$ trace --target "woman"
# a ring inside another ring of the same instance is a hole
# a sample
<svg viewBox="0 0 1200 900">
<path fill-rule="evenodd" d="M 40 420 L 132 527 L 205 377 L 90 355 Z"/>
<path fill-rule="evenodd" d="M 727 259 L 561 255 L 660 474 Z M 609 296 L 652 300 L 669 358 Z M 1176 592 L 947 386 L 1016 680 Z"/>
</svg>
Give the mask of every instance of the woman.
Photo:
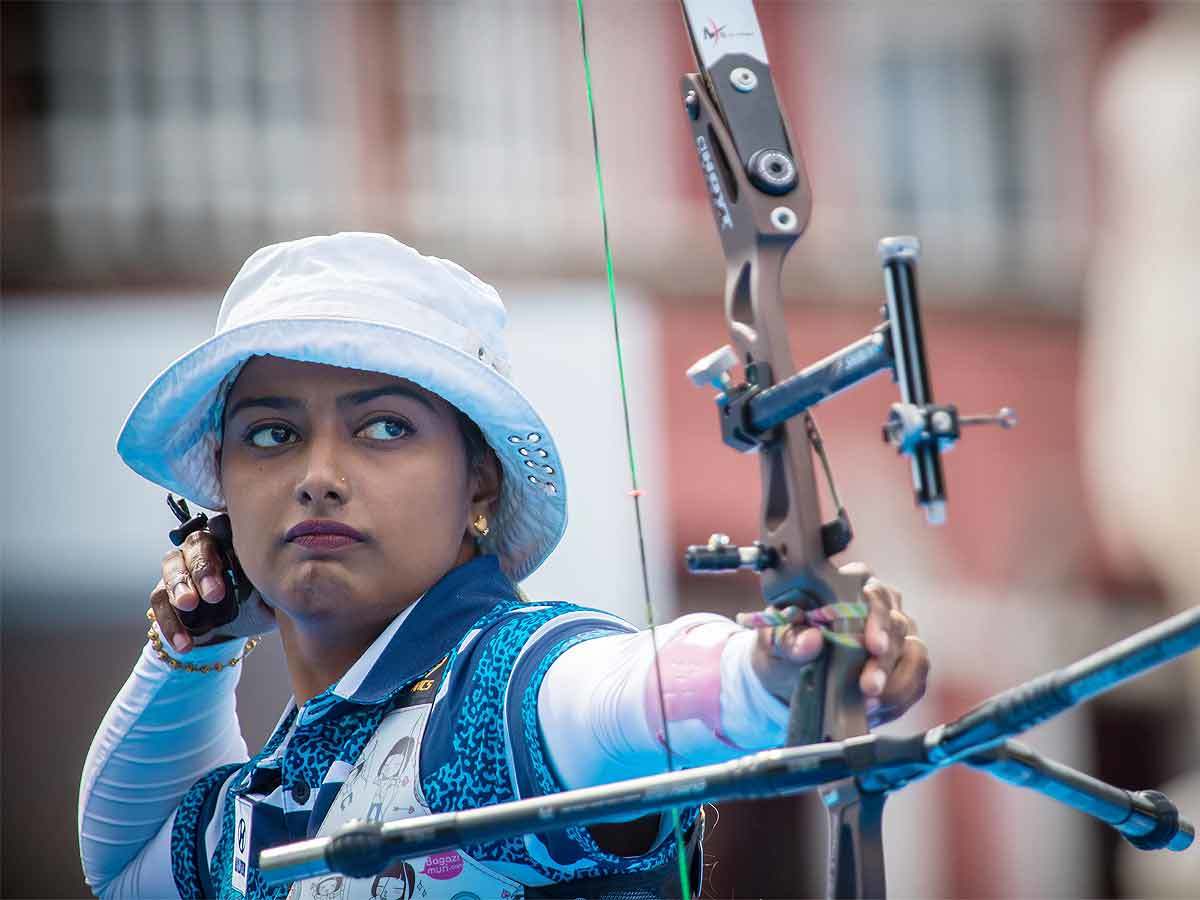
<svg viewBox="0 0 1200 900">
<path fill-rule="evenodd" d="M 664 723 L 654 677 L 652 636 L 604 612 L 526 599 L 515 585 L 547 559 L 566 526 L 566 495 L 561 462 L 548 428 L 507 376 L 503 306 L 494 290 L 451 262 L 423 256 L 386 236 L 353 232 L 264 247 L 249 259 L 225 294 L 214 337 L 175 362 L 145 391 L 122 429 L 117 450 L 135 472 L 208 508 L 228 512 L 237 559 L 254 588 L 231 623 L 198 635 L 184 628 L 180 615 L 224 600 L 223 557 L 211 534 L 198 530 L 162 559 L 162 577 L 150 595 L 151 639 L 92 743 L 81 786 L 79 839 L 87 881 L 102 896 L 283 897 L 288 888 L 268 888 L 255 864 L 261 848 L 332 831 L 350 819 L 453 811 L 664 770 L 663 729 L 684 765 L 711 762 L 782 743 L 789 695 L 801 666 L 821 653 L 821 633 L 797 626 L 749 632 L 715 615 L 689 615 L 658 629 L 669 713 Z M 414 878 L 418 896 L 573 896 L 638 891 L 653 897 L 671 889 L 675 848 L 665 816 L 500 841 L 396 864 L 385 876 Z M 896 593 L 871 579 L 864 592 L 871 605 L 862 685 L 877 721 L 896 716 L 922 695 L 929 662 Z M 244 637 L 279 630 L 294 695 L 264 747 L 248 760 L 232 701 Z M 370 897 L 372 879 L 337 881 L 339 897 Z M 316 880 L 290 888 L 295 898 L 334 889 Z M 695 811 L 682 824 L 696 838 Z"/>
</svg>

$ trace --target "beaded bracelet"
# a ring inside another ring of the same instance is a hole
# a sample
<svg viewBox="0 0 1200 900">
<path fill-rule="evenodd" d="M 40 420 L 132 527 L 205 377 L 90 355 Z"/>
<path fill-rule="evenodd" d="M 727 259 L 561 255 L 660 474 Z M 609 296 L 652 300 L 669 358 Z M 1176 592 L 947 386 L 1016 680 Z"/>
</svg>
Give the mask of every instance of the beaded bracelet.
<svg viewBox="0 0 1200 900">
<path fill-rule="evenodd" d="M 164 662 L 173 669 L 197 673 L 220 672 L 223 668 L 235 666 L 251 653 L 258 645 L 261 639 L 257 637 L 246 640 L 241 656 L 236 656 L 224 663 L 219 662 L 197 666 L 190 663 L 177 660 L 165 651 L 162 644 L 160 633 L 154 626 L 156 619 L 153 609 L 148 609 L 146 615 L 152 624 L 146 633 L 157 656 Z"/>
</svg>

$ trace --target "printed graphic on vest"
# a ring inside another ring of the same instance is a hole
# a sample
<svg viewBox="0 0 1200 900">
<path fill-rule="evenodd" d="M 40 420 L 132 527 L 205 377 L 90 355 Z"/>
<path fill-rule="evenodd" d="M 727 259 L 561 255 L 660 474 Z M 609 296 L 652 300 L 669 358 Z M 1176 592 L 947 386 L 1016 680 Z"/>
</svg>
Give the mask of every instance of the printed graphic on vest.
<svg viewBox="0 0 1200 900">
<path fill-rule="evenodd" d="M 431 708 L 430 703 L 403 706 L 386 715 L 349 772 L 318 831 L 318 836 L 330 835 L 351 820 L 385 822 L 429 814 L 420 786 L 420 750 Z M 287 900 L 437 900 L 483 898 L 518 899 L 525 893 L 520 885 L 489 870 L 460 851 L 452 850 L 393 863 L 385 872 L 371 878 L 349 878 L 332 874 L 293 885 Z"/>
</svg>

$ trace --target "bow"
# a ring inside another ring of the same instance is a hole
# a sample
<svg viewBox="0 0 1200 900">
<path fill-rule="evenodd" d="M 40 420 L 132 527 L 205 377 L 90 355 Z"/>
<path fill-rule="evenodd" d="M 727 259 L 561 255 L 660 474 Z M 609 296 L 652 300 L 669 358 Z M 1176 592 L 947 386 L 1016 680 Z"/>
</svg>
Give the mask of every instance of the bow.
<svg viewBox="0 0 1200 900">
<path fill-rule="evenodd" d="M 763 480 L 760 537 L 749 546 L 735 546 L 722 534 L 687 550 L 688 568 L 697 574 L 752 570 L 760 576 L 763 602 L 769 607 L 798 607 L 810 621 L 822 622 L 828 639 L 822 657 L 803 672 L 790 703 L 787 747 L 722 764 L 675 772 L 668 728 L 664 726 L 666 774 L 473 810 L 382 824 L 349 824 L 337 835 L 264 851 L 259 864 L 271 882 L 335 871 L 353 875 L 377 874 L 393 859 L 532 832 L 663 811 L 672 815 L 682 897 L 692 896 L 678 809 L 718 800 L 820 791 L 829 816 L 827 895 L 834 897 L 883 897 L 886 893 L 881 820 L 887 794 L 953 763 L 968 764 L 1009 782 L 1041 791 L 1115 826 L 1138 847 L 1185 849 L 1195 831 L 1162 794 L 1117 789 L 1038 755 L 1011 737 L 1116 684 L 1200 646 L 1200 608 L 1191 610 L 1066 667 L 996 696 L 951 723 L 902 739 L 869 734 L 858 678 L 864 660 L 862 576 L 843 574 L 829 561 L 853 539 L 850 519 L 838 498 L 812 407 L 880 372 L 892 371 L 901 395 L 885 417 L 884 438 L 910 460 L 916 500 L 932 524 L 944 522 L 946 498 L 940 455 L 971 424 L 1015 425 L 1011 409 L 992 416 L 962 416 L 952 404 L 935 404 L 924 348 L 916 278 L 919 243 L 911 237 L 886 238 L 878 244 L 887 300 L 884 321 L 864 338 L 799 371 L 787 342 L 780 290 L 783 260 L 808 223 L 812 193 L 777 97 L 752 0 L 680 0 L 700 73 L 683 76 L 680 93 L 726 260 L 725 306 L 731 342 L 697 362 L 687 373 L 697 385 L 714 387 L 722 440 L 740 452 L 757 453 Z M 638 537 L 642 546 L 640 498 L 628 413 L 582 1 L 577 0 L 609 285 Z M 837 514 L 822 521 L 814 456 L 820 461 Z M 647 619 L 653 633 L 654 618 L 642 552 Z"/>
<path fill-rule="evenodd" d="M 957 438 L 961 420 L 954 405 L 935 406 L 925 356 L 915 274 L 919 245 L 914 238 L 890 238 L 879 243 L 887 296 L 884 322 L 862 340 L 803 371 L 797 371 L 788 342 L 780 289 L 783 260 L 810 220 L 811 192 L 800 154 L 779 103 L 761 30 L 751 1 L 680 0 L 699 72 L 682 77 L 681 94 L 726 260 L 725 309 L 731 343 L 700 360 L 687 373 L 697 385 L 715 387 L 722 438 L 737 451 L 758 453 L 762 483 L 761 533 L 750 547 L 732 547 L 722 534 L 687 550 L 688 569 L 699 574 L 750 569 L 759 573 L 763 600 L 768 607 L 798 606 L 813 615 L 833 610 L 831 632 L 823 655 L 798 682 L 790 704 L 787 744 L 793 747 L 848 739 L 869 732 L 858 678 L 867 655 L 861 645 L 865 611 L 860 603 L 864 577 L 841 573 L 829 560 L 848 546 L 853 534 L 848 514 L 840 504 L 811 407 L 883 370 L 894 371 L 902 401 L 894 406 L 884 433 L 911 460 L 916 498 L 932 524 L 945 521 L 945 490 L 939 453 Z M 840 897 L 884 896 L 885 885 L 881 826 L 885 792 L 867 792 L 852 778 L 820 788 L 829 819 L 829 893 Z M 823 522 L 813 456 L 821 459 L 837 515 Z"/>
</svg>

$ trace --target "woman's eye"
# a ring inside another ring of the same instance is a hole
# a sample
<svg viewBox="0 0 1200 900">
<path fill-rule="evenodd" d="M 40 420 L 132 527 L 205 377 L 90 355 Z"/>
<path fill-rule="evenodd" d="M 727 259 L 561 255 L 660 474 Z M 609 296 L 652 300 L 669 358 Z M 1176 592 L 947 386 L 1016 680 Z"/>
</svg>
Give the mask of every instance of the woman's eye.
<svg viewBox="0 0 1200 900">
<path fill-rule="evenodd" d="M 370 439 L 384 441 L 391 441 L 403 437 L 412 432 L 411 428 L 405 421 L 394 418 L 382 418 L 369 423 L 359 430 L 359 434 Z"/>
<path fill-rule="evenodd" d="M 297 435 L 290 427 L 276 424 L 260 427 L 252 430 L 247 436 L 247 442 L 259 448 L 273 448 L 296 442 Z"/>
</svg>

